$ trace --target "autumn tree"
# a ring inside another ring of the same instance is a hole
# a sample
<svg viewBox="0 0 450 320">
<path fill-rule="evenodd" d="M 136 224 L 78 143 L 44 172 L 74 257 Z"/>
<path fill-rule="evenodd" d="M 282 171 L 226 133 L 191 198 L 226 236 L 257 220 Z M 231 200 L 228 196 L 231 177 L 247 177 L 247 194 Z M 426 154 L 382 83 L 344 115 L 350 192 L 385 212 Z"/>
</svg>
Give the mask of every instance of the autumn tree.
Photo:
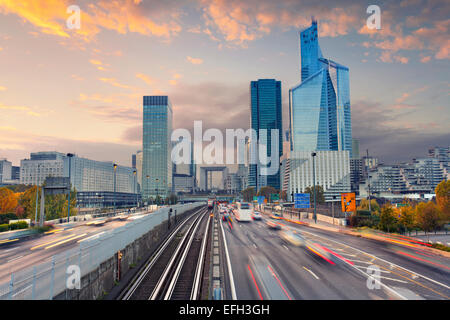
<svg viewBox="0 0 450 320">
<path fill-rule="evenodd" d="M 415 209 L 409 206 L 405 206 L 398 209 L 399 215 L 400 215 L 399 219 L 399 223 L 408 231 L 413 229 L 415 225 Z"/>
<path fill-rule="evenodd" d="M 436 196 L 436 202 L 439 209 L 441 213 L 443 222 L 449 222 L 450 218 L 450 181 L 443 180 L 443 181 L 438 184 L 435 190 Z"/>
<path fill-rule="evenodd" d="M 387 204 L 381 208 L 379 226 L 380 229 L 384 231 L 390 232 L 394 230 L 396 226 L 397 220 L 395 213 L 393 209 L 390 204 Z"/>
<path fill-rule="evenodd" d="M 371 213 L 379 213 L 380 211 L 380 206 L 376 200 L 375 199 L 371 199 L 370 203 L 371 205 Z M 368 211 L 369 209 L 369 203 L 368 199 L 361 199 L 360 204 L 357 208 L 357 210 L 361 210 Z"/>
<path fill-rule="evenodd" d="M 14 213 L 18 203 L 15 193 L 9 189 L 2 187 L 4 188 L 0 188 L 0 214 L 13 213 Z"/>
<path fill-rule="evenodd" d="M 421 203 L 416 206 L 416 222 L 419 227 L 424 231 L 430 232 L 436 229 L 440 226 L 439 211 L 437 205 L 432 201 L 425 203 Z"/>
</svg>

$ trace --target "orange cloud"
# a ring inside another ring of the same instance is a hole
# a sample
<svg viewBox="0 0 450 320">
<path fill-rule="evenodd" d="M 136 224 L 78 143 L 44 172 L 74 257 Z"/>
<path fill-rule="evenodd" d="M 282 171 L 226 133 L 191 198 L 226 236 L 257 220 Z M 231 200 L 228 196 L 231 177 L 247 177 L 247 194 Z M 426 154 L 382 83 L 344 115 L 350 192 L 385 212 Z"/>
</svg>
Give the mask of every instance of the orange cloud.
<svg viewBox="0 0 450 320">
<path fill-rule="evenodd" d="M 132 89 L 132 87 L 127 85 L 122 84 L 117 81 L 117 79 L 113 78 L 99 78 L 100 81 L 107 83 L 113 86 L 128 89 Z"/>
<path fill-rule="evenodd" d="M 139 74 L 136 74 L 136 77 L 142 80 L 148 84 L 149 85 L 151 85 L 155 83 L 154 79 L 153 79 L 147 75 L 141 73 L 137 73 Z"/>
<path fill-rule="evenodd" d="M 199 58 L 193 58 L 189 56 L 186 57 L 187 61 L 188 61 L 193 64 L 202 64 L 203 62 L 203 60 Z"/>
<path fill-rule="evenodd" d="M 66 20 L 71 16 L 67 12 L 67 7 L 71 5 L 70 1 L 66 0 L 24 0 L 20 1 L 12 0 L 0 0 L 0 13 L 7 14 L 15 14 L 36 27 L 43 33 L 54 35 L 66 38 L 76 37 L 88 42 L 92 41 L 102 28 L 112 30 L 122 34 L 129 32 L 168 38 L 177 34 L 181 31 L 181 27 L 175 20 L 171 18 L 159 23 L 150 18 L 139 7 L 141 1 L 133 0 L 120 0 L 112 1 L 102 0 L 83 7 L 81 11 L 81 28 L 69 30 L 66 26 Z"/>
</svg>

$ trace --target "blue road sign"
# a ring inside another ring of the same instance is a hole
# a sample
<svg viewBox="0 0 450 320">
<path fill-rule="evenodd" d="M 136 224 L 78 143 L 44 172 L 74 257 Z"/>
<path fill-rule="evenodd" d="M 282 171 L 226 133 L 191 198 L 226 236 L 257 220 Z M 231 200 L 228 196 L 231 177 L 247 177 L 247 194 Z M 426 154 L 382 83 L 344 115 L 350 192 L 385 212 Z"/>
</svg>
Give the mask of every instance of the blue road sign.
<svg viewBox="0 0 450 320">
<path fill-rule="evenodd" d="M 310 194 L 308 193 L 295 193 L 294 196 L 294 208 L 310 208 Z"/>
<path fill-rule="evenodd" d="M 263 196 L 258 196 L 257 198 L 258 204 L 263 204 L 265 199 L 265 197 Z"/>
</svg>

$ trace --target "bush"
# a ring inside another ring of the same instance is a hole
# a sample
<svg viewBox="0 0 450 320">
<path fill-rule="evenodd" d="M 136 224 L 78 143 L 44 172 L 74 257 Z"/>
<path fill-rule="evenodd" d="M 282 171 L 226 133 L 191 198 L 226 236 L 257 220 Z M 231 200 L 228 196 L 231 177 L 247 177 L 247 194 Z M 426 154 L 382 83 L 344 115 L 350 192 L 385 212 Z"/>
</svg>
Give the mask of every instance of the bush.
<svg viewBox="0 0 450 320">
<path fill-rule="evenodd" d="M 9 220 L 14 220 L 18 219 L 17 215 L 13 213 L 7 213 L 5 214 L 0 214 L 0 224 L 8 224 Z"/>
<path fill-rule="evenodd" d="M 28 223 L 24 221 L 20 221 L 18 222 L 17 222 L 9 224 L 9 229 L 12 230 L 24 229 L 28 228 Z"/>
<path fill-rule="evenodd" d="M 0 232 L 8 231 L 9 229 L 9 225 L 7 224 L 0 224 Z"/>
</svg>

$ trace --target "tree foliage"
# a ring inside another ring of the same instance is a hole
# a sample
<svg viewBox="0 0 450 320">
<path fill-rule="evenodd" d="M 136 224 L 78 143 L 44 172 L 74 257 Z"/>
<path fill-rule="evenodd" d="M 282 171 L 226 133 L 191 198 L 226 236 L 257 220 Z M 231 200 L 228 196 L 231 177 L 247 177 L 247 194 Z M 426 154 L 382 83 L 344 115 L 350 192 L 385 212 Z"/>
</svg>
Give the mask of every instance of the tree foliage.
<svg viewBox="0 0 450 320">
<path fill-rule="evenodd" d="M 9 189 L 2 187 L 4 188 L 0 188 L 0 214 L 13 213 L 14 213 L 18 203 L 18 201 L 15 193 Z"/>
<path fill-rule="evenodd" d="M 444 180 L 438 184 L 435 190 L 436 196 L 436 202 L 439 209 L 442 215 L 442 219 L 446 222 L 450 222 L 450 181 L 446 181 Z"/>
<path fill-rule="evenodd" d="M 437 229 L 440 225 L 440 216 L 439 211 L 437 206 L 434 202 L 430 201 L 426 203 L 421 203 L 417 205 L 416 210 L 416 222 L 419 227 L 423 230 L 429 232 Z"/>
<path fill-rule="evenodd" d="M 388 232 L 393 231 L 396 227 L 397 219 L 394 211 L 390 204 L 387 204 L 381 208 L 379 226 L 380 229 Z"/>
<path fill-rule="evenodd" d="M 315 186 L 316 196 L 316 200 L 317 204 L 324 204 L 325 202 L 324 191 L 322 186 L 318 185 Z M 307 187 L 304 192 L 310 194 L 310 203 L 313 204 L 314 202 L 314 191 L 313 193 L 314 188 L 311 186 L 312 187 Z"/>
<path fill-rule="evenodd" d="M 380 206 L 376 200 L 375 199 L 371 199 L 370 203 L 371 205 L 371 213 L 380 213 Z M 361 199 L 360 204 L 357 208 L 357 210 L 361 210 L 368 211 L 369 209 L 369 203 L 368 199 Z"/>
<path fill-rule="evenodd" d="M 271 186 L 264 186 L 263 188 L 262 186 L 257 194 L 257 196 L 263 196 L 269 201 L 271 193 L 272 194 L 278 193 L 278 191 L 274 188 Z"/>
<path fill-rule="evenodd" d="M 247 188 L 241 192 L 243 196 L 243 198 L 245 202 L 249 202 L 253 201 L 253 197 L 256 195 L 255 188 L 251 187 L 249 187 Z"/>
</svg>

